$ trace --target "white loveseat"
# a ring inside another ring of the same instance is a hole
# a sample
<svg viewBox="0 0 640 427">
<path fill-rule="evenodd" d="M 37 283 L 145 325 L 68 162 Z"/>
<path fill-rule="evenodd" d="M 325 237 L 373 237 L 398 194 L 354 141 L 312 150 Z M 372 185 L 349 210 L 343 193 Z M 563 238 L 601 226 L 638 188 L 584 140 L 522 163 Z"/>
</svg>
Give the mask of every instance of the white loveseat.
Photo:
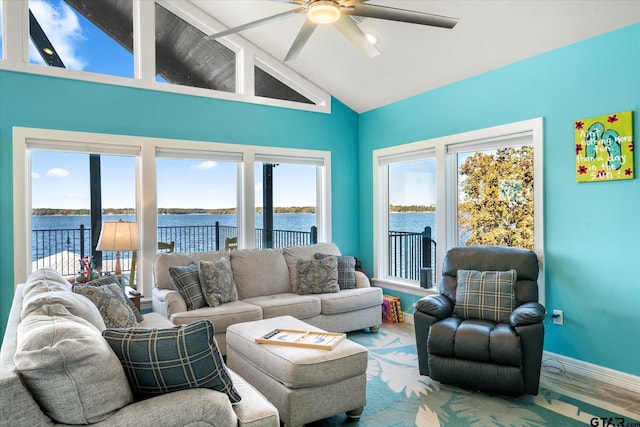
<svg viewBox="0 0 640 427">
<path fill-rule="evenodd" d="M 313 260 L 316 254 L 341 255 L 338 247 L 332 243 L 319 243 L 307 246 L 295 246 L 279 249 L 246 249 L 227 251 L 188 253 L 158 253 L 154 261 L 153 311 L 164 315 L 176 325 L 184 324 L 203 319 L 209 319 L 215 326 L 215 337 L 223 354 L 226 347 L 226 329 L 232 324 L 289 315 L 321 329 L 333 332 L 347 332 L 367 328 L 376 331 L 381 323 L 382 288 L 372 287 L 365 274 L 355 270 L 356 286 L 352 289 L 343 289 L 336 293 L 298 294 L 298 281 L 297 260 Z M 184 299 L 174 286 L 168 270 L 172 266 L 185 266 L 192 262 L 219 260 L 225 256 L 229 259 L 239 300 L 212 307 L 204 307 L 189 311 Z"/>
<path fill-rule="evenodd" d="M 228 369 L 234 386 L 243 400 L 232 406 L 225 393 L 206 388 L 198 388 L 176 391 L 142 400 L 134 400 L 122 367 L 112 350 L 101 335 L 101 314 L 91 301 L 71 291 L 71 285 L 52 270 L 40 270 L 31 275 L 26 284 L 20 284 L 16 288 L 0 353 L 0 426 L 22 427 L 82 424 L 101 426 L 169 427 L 179 425 L 233 427 L 280 427 L 277 409 L 241 377 Z M 164 317 L 150 312 L 137 325 L 142 328 L 176 327 Z"/>
</svg>

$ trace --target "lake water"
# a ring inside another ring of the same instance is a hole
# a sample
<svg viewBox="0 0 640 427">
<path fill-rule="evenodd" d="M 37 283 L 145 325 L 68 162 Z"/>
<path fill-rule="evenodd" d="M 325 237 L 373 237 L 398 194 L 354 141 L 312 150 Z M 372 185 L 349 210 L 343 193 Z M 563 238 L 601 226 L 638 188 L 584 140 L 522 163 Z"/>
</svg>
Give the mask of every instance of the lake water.
<svg viewBox="0 0 640 427">
<path fill-rule="evenodd" d="M 175 227 L 214 226 L 217 221 L 222 226 L 236 226 L 236 215 L 231 215 L 188 214 L 190 215 L 158 215 L 158 227 Z M 51 238 L 41 233 L 33 233 L 32 242 L 32 260 L 43 258 L 61 250 L 68 250 L 79 253 L 79 244 L 71 233 L 61 234 L 63 242 L 59 241 L 61 237 Z M 435 213 L 391 213 L 390 218 L 390 229 L 394 231 L 422 232 L 427 225 L 432 228 L 432 238 L 435 239 Z M 32 216 L 32 230 L 78 230 L 82 224 L 86 230 L 90 230 L 90 216 Z M 274 230 L 289 230 L 305 232 L 309 232 L 312 226 L 316 224 L 316 214 L 274 214 Z M 103 221 L 116 221 L 120 219 L 127 221 L 135 220 L 134 216 L 109 215 L 103 217 Z M 264 222 L 260 213 L 256 218 L 256 223 L 259 228 Z M 88 242 L 85 242 L 85 247 L 89 246 Z"/>
</svg>

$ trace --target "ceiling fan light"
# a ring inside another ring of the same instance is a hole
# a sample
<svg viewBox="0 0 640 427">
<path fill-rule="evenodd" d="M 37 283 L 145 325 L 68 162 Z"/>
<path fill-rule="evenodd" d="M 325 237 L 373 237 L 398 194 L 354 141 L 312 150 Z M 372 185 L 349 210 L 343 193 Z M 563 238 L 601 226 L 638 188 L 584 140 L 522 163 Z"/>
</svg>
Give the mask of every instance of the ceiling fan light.
<svg viewBox="0 0 640 427">
<path fill-rule="evenodd" d="M 340 6 L 336 2 L 329 0 L 317 0 L 310 4 L 308 11 L 308 16 L 309 20 L 317 24 L 328 24 L 336 22 L 340 17 Z"/>
</svg>

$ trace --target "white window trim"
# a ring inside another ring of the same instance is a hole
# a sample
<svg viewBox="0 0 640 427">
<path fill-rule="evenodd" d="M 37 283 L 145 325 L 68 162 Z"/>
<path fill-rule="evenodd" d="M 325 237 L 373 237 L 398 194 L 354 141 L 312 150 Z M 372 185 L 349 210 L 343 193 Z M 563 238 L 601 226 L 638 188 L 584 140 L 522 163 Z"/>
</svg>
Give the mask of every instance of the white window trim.
<svg viewBox="0 0 640 427">
<path fill-rule="evenodd" d="M 300 75 L 278 60 L 237 34 L 231 35 L 219 41 L 237 53 L 236 76 L 236 93 L 200 88 L 155 82 L 155 10 L 149 15 L 156 3 L 145 0 L 133 0 L 134 46 L 134 78 L 52 67 L 29 63 L 29 46 L 28 1 L 2 1 L 3 56 L 0 60 L 0 70 L 12 71 L 75 80 L 211 98 L 331 114 L 331 95 L 327 92 Z M 254 96 L 253 65 L 256 60 L 273 75 L 315 103 L 311 104 Z M 159 4 L 186 20 L 206 33 L 211 33 L 226 29 L 221 23 L 207 15 L 191 2 L 180 2 L 180 8 L 164 0 L 157 0 Z"/>
<path fill-rule="evenodd" d="M 534 153 L 534 250 L 539 258 L 540 272 L 538 281 L 539 299 L 544 305 L 545 299 L 544 250 L 543 161 L 543 118 L 537 118 L 508 124 L 374 150 L 373 155 L 373 229 L 374 255 L 374 280 L 383 287 L 415 295 L 424 295 L 434 293 L 438 290 L 426 290 L 387 276 L 387 256 L 386 233 L 388 229 L 387 211 L 388 207 L 388 167 L 389 159 L 410 159 L 435 149 L 436 164 L 441 166 L 436 169 L 437 206 L 445 208 L 439 208 L 436 218 L 436 234 L 440 243 L 436 253 L 436 266 L 442 266 L 446 251 L 458 241 L 454 226 L 457 206 L 453 191 L 448 190 L 457 186 L 455 155 L 448 155 L 447 151 L 465 147 L 476 147 L 486 141 L 505 139 L 520 135 L 531 135 Z"/>
<path fill-rule="evenodd" d="M 206 156 L 214 158 L 227 155 L 239 160 L 237 206 L 239 242 L 240 247 L 255 247 L 255 199 L 254 160 L 261 155 L 283 160 L 298 159 L 317 165 L 317 178 L 316 182 L 318 241 L 332 242 L 331 225 L 331 151 L 269 147 L 148 137 L 17 127 L 13 127 L 13 157 L 14 283 L 24 283 L 31 270 L 31 199 L 31 149 L 83 152 L 91 151 L 95 153 L 137 155 L 136 166 L 136 210 L 140 227 L 142 252 L 139 260 L 138 277 L 143 285 L 143 294 L 149 299 L 152 294 L 152 271 L 153 259 L 157 251 L 157 152 L 163 158 L 173 153 L 182 153 L 188 157 Z"/>
</svg>

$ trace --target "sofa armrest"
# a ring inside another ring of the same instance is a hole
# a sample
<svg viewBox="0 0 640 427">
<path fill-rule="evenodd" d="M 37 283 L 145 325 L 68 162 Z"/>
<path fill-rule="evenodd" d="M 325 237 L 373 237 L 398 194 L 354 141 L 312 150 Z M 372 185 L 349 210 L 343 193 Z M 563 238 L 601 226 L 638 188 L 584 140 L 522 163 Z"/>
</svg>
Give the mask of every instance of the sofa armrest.
<svg viewBox="0 0 640 427">
<path fill-rule="evenodd" d="M 510 316 L 510 324 L 513 326 L 521 326 L 540 323 L 544 320 L 545 312 L 545 307 L 536 302 L 528 302 L 514 309 Z"/>
<path fill-rule="evenodd" d="M 370 283 L 369 279 L 366 275 L 366 274 L 361 271 L 356 270 L 355 272 L 356 288 L 367 288 L 371 286 Z"/>
<path fill-rule="evenodd" d="M 416 304 L 416 310 L 435 317 L 438 319 L 444 319 L 451 316 L 453 312 L 454 304 L 448 297 L 442 294 L 432 295 L 421 298 Z"/>
<path fill-rule="evenodd" d="M 179 425 L 204 425 L 226 427 L 237 425 L 237 417 L 226 394 L 209 389 L 201 388 L 195 388 L 165 394 L 130 404 L 115 412 L 111 417 L 93 425 L 101 427 L 114 426 L 159 427 L 167 427 Z"/>
<path fill-rule="evenodd" d="M 187 308 L 186 303 L 180 294 L 177 290 L 172 290 L 153 288 L 153 299 L 152 303 L 154 312 L 157 312 L 170 319 L 172 315 L 176 313 L 186 312 Z"/>
</svg>

